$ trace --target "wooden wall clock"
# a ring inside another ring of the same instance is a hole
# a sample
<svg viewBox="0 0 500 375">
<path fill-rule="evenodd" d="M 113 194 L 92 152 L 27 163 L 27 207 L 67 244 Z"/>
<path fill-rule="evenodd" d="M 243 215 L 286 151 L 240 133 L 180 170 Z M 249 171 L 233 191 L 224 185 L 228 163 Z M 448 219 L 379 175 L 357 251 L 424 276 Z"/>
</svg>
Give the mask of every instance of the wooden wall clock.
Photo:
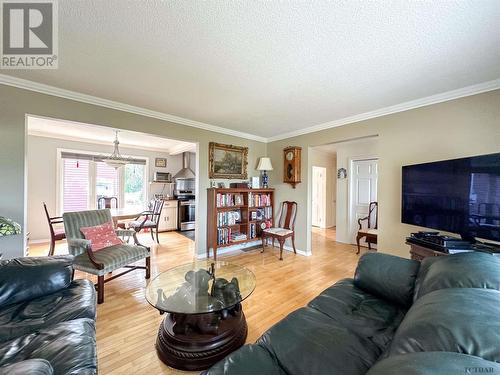
<svg viewBox="0 0 500 375">
<path fill-rule="evenodd" d="M 294 189 L 296 185 L 301 182 L 301 147 L 291 146 L 284 149 L 284 165 L 283 182 L 291 184 Z"/>
</svg>

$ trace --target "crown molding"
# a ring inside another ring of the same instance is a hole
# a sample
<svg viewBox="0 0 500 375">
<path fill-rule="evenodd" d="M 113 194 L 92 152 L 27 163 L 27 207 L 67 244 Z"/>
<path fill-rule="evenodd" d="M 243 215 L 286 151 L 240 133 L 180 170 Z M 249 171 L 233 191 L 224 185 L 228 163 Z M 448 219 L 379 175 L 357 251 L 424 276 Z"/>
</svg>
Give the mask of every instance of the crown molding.
<svg viewBox="0 0 500 375">
<path fill-rule="evenodd" d="M 267 142 L 266 138 L 251 134 L 197 121 L 143 108 L 98 97 L 60 88 L 23 79 L 3 74 L 0 74 L 0 84 L 28 90 L 45 94 L 99 106 L 131 113 L 193 127 L 204 130 L 262 142 Z"/>
<path fill-rule="evenodd" d="M 324 123 L 305 128 L 281 134 L 273 137 L 267 138 L 267 143 L 320 131 L 353 123 L 362 121 L 387 115 L 405 111 L 448 101 L 460 98 L 500 89 L 500 79 L 489 81 L 434 95 L 402 103 L 392 106 L 386 107 L 356 115 Z"/>
<path fill-rule="evenodd" d="M 500 79 L 485 82 L 418 99 L 344 118 L 277 135 L 269 138 L 225 128 L 172 115 L 114 101 L 76 92 L 7 75 L 0 73 L 0 84 L 6 85 L 72 100 L 149 117 L 193 127 L 204 130 L 242 138 L 261 142 L 268 143 L 299 136 L 370 119 L 405 111 L 469 96 L 500 89 Z"/>
</svg>

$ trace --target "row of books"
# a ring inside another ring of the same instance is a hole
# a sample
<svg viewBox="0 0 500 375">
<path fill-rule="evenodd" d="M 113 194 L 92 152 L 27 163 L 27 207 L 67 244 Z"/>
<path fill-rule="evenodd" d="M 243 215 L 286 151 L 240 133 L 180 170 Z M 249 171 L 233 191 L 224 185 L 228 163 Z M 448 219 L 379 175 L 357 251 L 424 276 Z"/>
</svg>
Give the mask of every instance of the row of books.
<svg viewBox="0 0 500 375">
<path fill-rule="evenodd" d="M 242 233 L 238 231 L 234 232 L 229 228 L 218 228 L 217 231 L 217 244 L 220 245 L 225 245 L 233 242 L 237 242 L 247 240 L 247 235 L 246 233 Z"/>
<path fill-rule="evenodd" d="M 237 193 L 238 194 L 230 193 L 223 194 L 219 192 L 216 196 L 216 201 L 217 207 L 224 207 L 239 206 L 244 204 L 243 194 Z"/>
<path fill-rule="evenodd" d="M 231 242 L 234 242 L 243 241 L 247 239 L 247 235 L 245 233 L 235 232 L 236 233 L 232 233 L 230 237 L 231 238 Z"/>
<path fill-rule="evenodd" d="M 231 237 L 231 228 L 218 228 L 217 231 L 217 244 L 220 245 L 224 245 L 230 243 Z"/>
<path fill-rule="evenodd" d="M 222 226 L 233 225 L 241 222 L 241 212 L 239 211 L 228 211 L 226 212 L 219 212 L 217 215 L 217 226 Z"/>
<path fill-rule="evenodd" d="M 249 195 L 249 207 L 264 206 L 270 206 L 271 204 L 271 195 L 269 194 L 257 194 L 250 192 Z"/>
<path fill-rule="evenodd" d="M 272 219 L 272 208 L 273 207 L 270 206 L 266 207 L 253 210 L 250 215 L 250 220 L 261 220 Z"/>
</svg>

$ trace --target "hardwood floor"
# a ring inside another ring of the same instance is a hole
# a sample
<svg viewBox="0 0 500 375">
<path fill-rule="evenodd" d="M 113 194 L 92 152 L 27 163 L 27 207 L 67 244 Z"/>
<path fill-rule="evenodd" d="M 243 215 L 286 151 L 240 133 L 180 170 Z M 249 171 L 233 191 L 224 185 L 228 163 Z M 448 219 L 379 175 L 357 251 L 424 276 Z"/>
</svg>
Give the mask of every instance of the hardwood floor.
<svg viewBox="0 0 500 375">
<path fill-rule="evenodd" d="M 313 256 L 307 257 L 285 252 L 283 261 L 279 261 L 279 249 L 268 247 L 262 255 L 258 249 L 220 257 L 222 259 L 246 266 L 256 274 L 257 284 L 255 291 L 243 304 L 249 328 L 247 343 L 252 343 L 265 331 L 292 311 L 303 306 L 323 290 L 341 278 L 352 277 L 358 258 L 355 246 L 335 243 L 335 231 L 330 229 L 325 230 L 313 228 Z M 174 374 L 183 372 L 172 369 L 163 364 L 157 357 L 154 346 L 159 325 L 163 318 L 158 311 L 147 303 L 144 296 L 147 283 L 142 270 L 132 272 L 107 284 L 105 288 L 105 302 L 97 308 L 97 337 L 99 374 Z M 140 237 L 145 244 L 151 245 L 152 278 L 161 272 L 194 259 L 194 242 L 174 232 L 160 234 L 160 245 L 153 245 L 148 234 Z M 30 245 L 30 256 L 47 255 L 48 245 Z M 56 246 L 56 254 L 66 254 L 66 244 L 62 242 Z M 89 275 L 77 272 L 75 278 L 88 277 L 96 282 L 94 278 Z"/>
</svg>

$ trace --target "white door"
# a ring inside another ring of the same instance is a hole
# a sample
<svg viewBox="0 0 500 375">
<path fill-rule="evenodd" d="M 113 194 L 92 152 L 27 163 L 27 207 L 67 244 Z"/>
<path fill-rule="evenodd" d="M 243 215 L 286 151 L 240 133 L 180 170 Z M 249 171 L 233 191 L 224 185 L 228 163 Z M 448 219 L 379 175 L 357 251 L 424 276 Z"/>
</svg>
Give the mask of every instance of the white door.
<svg viewBox="0 0 500 375">
<path fill-rule="evenodd" d="M 371 159 L 369 160 L 356 160 L 352 161 L 351 170 L 350 198 L 351 203 L 350 212 L 350 233 L 351 243 L 356 243 L 355 238 L 359 228 L 358 223 L 358 219 L 363 218 L 367 216 L 370 202 L 377 201 L 377 188 L 378 166 L 378 159 Z M 365 243 L 362 240 L 361 244 Z"/>
<path fill-rule="evenodd" d="M 326 227 L 325 221 L 326 219 L 326 168 L 313 166 L 312 169 L 312 184 L 313 188 L 312 195 L 312 225 L 322 228 Z"/>
</svg>

